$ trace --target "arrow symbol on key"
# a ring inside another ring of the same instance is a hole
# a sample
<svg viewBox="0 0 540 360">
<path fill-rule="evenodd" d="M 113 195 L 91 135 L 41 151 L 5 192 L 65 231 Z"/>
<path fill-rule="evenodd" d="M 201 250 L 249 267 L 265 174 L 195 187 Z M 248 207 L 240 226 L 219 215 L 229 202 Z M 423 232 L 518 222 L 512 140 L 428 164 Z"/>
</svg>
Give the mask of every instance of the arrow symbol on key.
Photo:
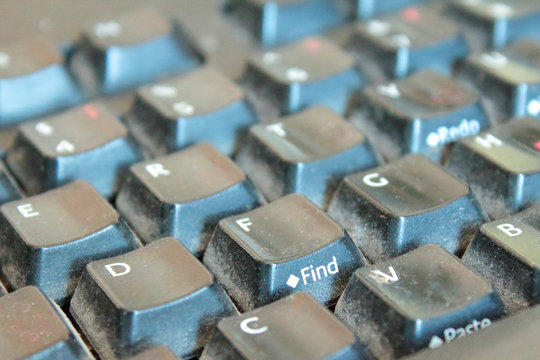
<svg viewBox="0 0 540 360">
<path fill-rule="evenodd" d="M 371 271 L 371 277 L 375 279 L 377 281 L 383 283 L 397 282 L 399 279 L 397 274 L 392 266 L 390 266 L 389 269 L 390 274 L 387 274 L 379 270 L 377 270 Z"/>
</svg>

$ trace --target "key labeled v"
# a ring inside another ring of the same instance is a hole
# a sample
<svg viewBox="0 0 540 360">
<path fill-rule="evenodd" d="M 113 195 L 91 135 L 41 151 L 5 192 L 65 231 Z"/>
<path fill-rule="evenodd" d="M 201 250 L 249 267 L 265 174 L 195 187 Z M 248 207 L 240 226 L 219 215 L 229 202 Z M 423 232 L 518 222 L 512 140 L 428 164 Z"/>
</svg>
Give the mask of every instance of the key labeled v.
<svg viewBox="0 0 540 360">
<path fill-rule="evenodd" d="M 377 281 L 383 283 L 391 283 L 399 281 L 399 278 L 396 272 L 392 266 L 391 265 L 388 269 L 388 273 L 385 273 L 379 270 L 377 270 L 371 271 L 370 276 L 376 280 Z"/>
</svg>

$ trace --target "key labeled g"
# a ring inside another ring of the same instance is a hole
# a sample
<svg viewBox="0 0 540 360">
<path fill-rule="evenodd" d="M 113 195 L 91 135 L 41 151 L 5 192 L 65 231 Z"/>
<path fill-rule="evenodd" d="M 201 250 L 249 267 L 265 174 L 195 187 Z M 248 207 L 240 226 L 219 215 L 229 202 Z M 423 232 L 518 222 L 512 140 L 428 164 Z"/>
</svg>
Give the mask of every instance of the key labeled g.
<svg viewBox="0 0 540 360">
<path fill-rule="evenodd" d="M 367 185 L 371 187 L 383 187 L 389 184 L 388 180 L 386 178 L 382 177 L 377 173 L 372 173 L 363 177 L 363 182 Z"/>
</svg>

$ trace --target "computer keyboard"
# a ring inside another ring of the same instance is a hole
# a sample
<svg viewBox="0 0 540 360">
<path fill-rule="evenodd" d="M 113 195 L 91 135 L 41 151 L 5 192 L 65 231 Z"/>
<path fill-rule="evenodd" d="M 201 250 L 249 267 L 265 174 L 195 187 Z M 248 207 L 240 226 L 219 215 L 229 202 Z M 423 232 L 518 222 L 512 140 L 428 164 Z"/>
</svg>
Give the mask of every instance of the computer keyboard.
<svg viewBox="0 0 540 360">
<path fill-rule="evenodd" d="M 536 0 L 102 0 L 89 1 L 55 0 L 0 0 L 0 360 L 78 360 L 269 359 L 312 360 L 540 359 L 540 88 L 540 2 Z"/>
</svg>

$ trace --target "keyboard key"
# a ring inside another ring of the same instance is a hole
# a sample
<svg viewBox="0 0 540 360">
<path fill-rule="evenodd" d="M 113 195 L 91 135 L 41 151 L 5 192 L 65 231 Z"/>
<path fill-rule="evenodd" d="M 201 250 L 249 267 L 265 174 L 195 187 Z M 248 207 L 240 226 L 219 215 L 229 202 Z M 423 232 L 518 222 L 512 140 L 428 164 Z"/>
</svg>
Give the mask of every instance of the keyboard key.
<svg viewBox="0 0 540 360">
<path fill-rule="evenodd" d="M 374 358 L 393 359 L 427 346 L 434 347 L 480 330 L 490 325 L 492 321 L 503 315 L 504 308 L 500 299 L 488 282 L 464 265 L 455 257 L 439 246 L 427 245 L 391 260 L 371 266 L 360 268 L 354 273 L 336 307 L 335 315 L 349 326 L 366 346 Z"/>
<path fill-rule="evenodd" d="M 404 9 L 404 8 L 430 2 L 432 0 L 386 0 L 382 1 L 366 0 L 350 0 L 348 1 L 356 3 L 357 9 L 357 14 L 358 18 L 363 20 L 371 18 L 375 16 L 379 16 L 387 13 L 396 12 Z"/>
<path fill-rule="evenodd" d="M 368 171 L 346 177 L 336 192 L 329 206 L 328 214 L 347 230 L 357 245 L 370 261 L 376 263 L 399 255 L 426 244 L 435 243 L 454 253 L 462 252 L 486 218 L 466 183 L 462 182 L 422 155 L 409 155 L 401 159 Z"/>
<path fill-rule="evenodd" d="M 187 42 L 177 24 L 173 24 L 165 17 L 150 7 L 142 7 L 118 16 L 109 16 L 84 28 L 78 47 L 78 52 L 70 65 L 84 85 L 92 90 L 109 94 L 127 90 L 176 72 L 191 70 L 197 65 L 198 59 L 191 47 Z M 85 74 L 89 69 L 94 69 L 93 73 Z M 85 79 L 90 75 L 92 80 Z M 96 83 L 91 85 L 90 80 Z"/>
<path fill-rule="evenodd" d="M 73 292 L 85 264 L 92 260 L 111 256 L 131 250 L 137 246 L 138 242 L 132 232 L 120 218 L 115 210 L 96 191 L 88 182 L 78 181 L 36 196 L 4 204 L 0 209 L 0 220 L 2 231 L 0 242 L 0 261 L 4 275 L 15 289 L 28 285 L 34 285 L 40 288 L 48 297 L 60 303 L 64 302 Z"/>
<path fill-rule="evenodd" d="M 209 271 L 174 238 L 164 238 L 142 248 L 123 255 L 90 263 L 76 290 L 71 302 L 70 312 L 101 357 L 107 359 L 135 353 L 151 344 L 155 346 L 168 346 L 177 356 L 188 358 L 202 350 L 215 326 L 221 318 L 237 314 L 235 307 L 224 291 L 214 280 Z"/>
<path fill-rule="evenodd" d="M 23 197 L 22 192 L 17 184 L 7 169 L 2 161 L 0 161 L 0 204 L 19 199 Z"/>
<path fill-rule="evenodd" d="M 491 283 L 500 295 L 508 312 L 513 313 L 533 305 L 540 303 L 540 245 L 537 241 L 540 237 L 540 206 L 536 205 L 512 217 L 488 223 L 483 225 L 475 238 L 467 249 L 463 257 L 463 262 L 479 273 Z"/>
<path fill-rule="evenodd" d="M 540 43 L 531 41 L 523 41 L 512 45 L 501 52 L 489 52 L 471 55 L 467 59 L 459 76 L 480 90 L 483 96 L 499 115 L 497 117 L 504 121 L 512 117 L 519 117 L 527 115 L 540 116 L 540 61 Z"/>
<path fill-rule="evenodd" d="M 455 62 L 465 57 L 469 51 L 465 38 L 461 35 L 459 25 L 429 7 L 409 7 L 400 12 L 380 18 L 357 24 L 349 42 L 349 47 L 355 51 L 359 58 L 358 64 L 361 68 L 366 62 L 370 62 L 372 67 L 377 66 L 388 78 L 401 78 L 424 68 L 431 68 L 449 75 Z M 369 69 L 365 68 L 364 74 L 369 74 Z"/>
<path fill-rule="evenodd" d="M 104 197 L 113 197 L 128 166 L 139 159 L 139 154 L 128 139 L 125 127 L 102 105 L 95 103 L 85 105 L 53 116 L 20 126 L 14 145 L 8 150 L 7 163 L 13 173 L 29 194 L 35 194 L 70 182 L 77 179 L 88 180 Z"/>
<path fill-rule="evenodd" d="M 378 159 L 369 142 L 364 135 L 326 107 L 316 106 L 284 118 L 280 122 L 267 125 L 259 125 L 252 127 L 245 145 L 237 155 L 236 160 L 269 201 L 273 201 L 289 193 L 302 193 L 321 208 L 325 208 L 333 191 L 345 175 L 378 165 Z"/>
<path fill-rule="evenodd" d="M 320 302 L 327 305 L 334 303 L 343 290 L 350 275 L 357 268 L 365 264 L 365 260 L 345 231 L 302 195 L 298 194 L 291 194 L 264 206 L 246 213 L 221 220 L 218 225 L 204 255 L 203 261 L 242 311 L 250 310 L 269 303 L 296 291 L 307 291 Z"/>
<path fill-rule="evenodd" d="M 237 316 L 224 319 L 219 322 L 215 332 L 201 356 L 201 360 L 228 359 L 262 360 L 283 359 L 312 360 L 319 359 L 337 360 L 342 359 L 367 359 L 362 347 L 355 336 L 327 310 L 312 297 L 306 293 L 300 292 L 250 312 Z"/>
<path fill-rule="evenodd" d="M 8 293 L 8 291 L 7 291 L 5 286 L 0 281 L 0 297 Z"/>
<path fill-rule="evenodd" d="M 449 171 L 466 181 L 478 198 L 483 209 L 488 212 L 491 218 L 498 219 L 520 210 L 532 204 L 540 201 L 540 196 L 538 189 L 540 182 L 540 124 L 537 118 L 523 117 L 495 127 L 476 136 L 463 140 L 455 145 L 447 163 Z"/>
<path fill-rule="evenodd" d="M 36 359 L 74 359 L 89 360 L 94 359 L 86 348 L 67 318 L 58 307 L 53 304 L 35 287 L 26 287 L 10 294 L 0 297 L 0 352 L 3 360 Z"/>
<path fill-rule="evenodd" d="M 169 155 L 133 165 L 116 201 L 117 208 L 146 244 L 163 237 L 170 236 L 175 237 L 197 256 L 202 254 L 218 221 L 222 218 L 246 211 L 258 206 L 262 198 L 241 169 L 209 143 L 203 143 Z"/>
<path fill-rule="evenodd" d="M 154 347 L 140 353 L 125 360 L 180 360 L 175 355 L 169 348 L 162 346 L 157 346 L 159 347 Z"/>
<path fill-rule="evenodd" d="M 58 50 L 44 38 L 34 38 L 17 42 L 8 45 L 0 46 L 0 127 L 11 126 L 27 119 L 40 116 L 72 106 L 78 103 L 82 100 L 81 96 L 64 67 L 64 60 Z"/>
<path fill-rule="evenodd" d="M 137 93 L 135 103 L 130 112 L 125 118 L 128 127 L 137 140 L 155 156 L 165 154 L 199 142 L 207 141 L 212 143 L 222 152 L 229 155 L 234 152 L 237 138 L 251 125 L 256 121 L 256 117 L 245 100 L 243 90 L 216 70 L 210 67 L 205 67 L 193 72 L 141 88 Z"/>
<path fill-rule="evenodd" d="M 254 104 L 262 117 L 272 119 L 278 116 L 296 112 L 311 105 L 319 104 L 327 106 L 341 115 L 345 110 L 349 94 L 361 87 L 362 81 L 359 75 L 354 68 L 353 58 L 344 51 L 328 41 L 319 37 L 309 37 L 300 42 L 254 55 L 248 62 L 243 81 L 253 99 Z"/>
<path fill-rule="evenodd" d="M 307 36 L 317 34 L 329 29 L 341 25 L 354 14 L 354 5 L 338 0 L 280 0 L 276 1 L 256 0 L 233 0 L 228 2 L 228 11 L 264 46 L 270 46 L 295 41 Z"/>
<path fill-rule="evenodd" d="M 367 87 L 351 104 L 357 111 L 352 117 L 353 123 L 371 138 L 383 139 L 387 142 L 377 142 L 377 149 L 386 159 L 393 159 L 407 153 L 421 153 L 438 162 L 444 154 L 446 145 L 475 134 L 490 126 L 490 121 L 477 92 L 466 87 L 457 81 L 430 70 L 423 70 L 407 78 L 394 82 L 376 86 Z"/>
</svg>

